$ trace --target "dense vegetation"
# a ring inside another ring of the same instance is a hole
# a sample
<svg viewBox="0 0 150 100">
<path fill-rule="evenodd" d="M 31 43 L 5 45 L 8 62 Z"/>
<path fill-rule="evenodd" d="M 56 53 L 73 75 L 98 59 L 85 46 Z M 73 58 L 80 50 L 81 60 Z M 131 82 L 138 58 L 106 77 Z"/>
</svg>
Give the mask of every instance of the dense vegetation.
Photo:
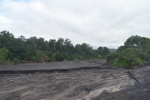
<svg viewBox="0 0 150 100">
<path fill-rule="evenodd" d="M 115 66 L 121 67 L 132 68 L 135 66 L 144 65 L 142 64 L 146 61 L 149 61 L 150 59 L 150 39 L 148 38 L 143 37 L 139 36 L 135 35 L 137 36 L 132 36 L 126 40 L 126 43 L 125 41 L 124 46 L 120 46 L 117 50 L 117 52 L 109 54 L 106 59 L 107 59 L 107 62 L 112 65 Z"/>
<path fill-rule="evenodd" d="M 27 62 L 34 62 L 61 61 L 73 61 L 89 59 L 94 59 L 105 58 L 109 52 L 109 49 L 106 47 L 100 47 L 97 49 L 96 50 L 91 47 L 90 45 L 85 43 L 81 44 L 77 44 L 74 46 L 69 39 L 66 39 L 60 38 L 56 40 L 55 39 L 51 39 L 48 41 L 43 38 L 31 37 L 26 39 L 24 36 L 21 36 L 17 38 L 15 38 L 13 34 L 7 31 L 3 31 L 1 32 L 0 33 L 0 64 L 7 64 Z"/>
<path fill-rule="evenodd" d="M 74 46 L 69 39 L 65 39 L 61 38 L 57 39 L 51 39 L 48 41 L 43 38 L 31 37 L 26 39 L 23 35 L 17 38 L 15 38 L 13 34 L 7 31 L 4 31 L 0 32 L 0 64 L 12 64 L 28 62 L 41 62 L 62 61 L 74 61 L 92 59 L 97 59 L 106 58 L 106 59 L 108 63 L 114 66 L 132 68 L 133 66 L 142 65 L 144 61 L 149 61 L 150 59 L 150 39 L 148 38 L 143 37 L 139 36 L 132 36 L 125 41 L 124 46 L 120 46 L 117 50 L 118 51 L 110 53 L 108 48 L 106 47 L 98 47 L 97 49 L 93 49 L 90 45 L 85 43 L 81 44 L 77 44 Z"/>
</svg>

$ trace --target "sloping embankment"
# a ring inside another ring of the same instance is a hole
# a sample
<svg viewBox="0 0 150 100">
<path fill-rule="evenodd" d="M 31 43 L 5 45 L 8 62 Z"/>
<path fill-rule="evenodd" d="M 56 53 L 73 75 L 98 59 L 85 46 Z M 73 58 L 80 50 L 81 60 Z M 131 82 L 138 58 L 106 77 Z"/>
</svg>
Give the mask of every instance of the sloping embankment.
<svg viewBox="0 0 150 100">
<path fill-rule="evenodd" d="M 53 62 L 37 63 L 29 63 L 25 64 L 11 65 L 0 65 L 0 74 L 8 74 L 23 73 L 29 73 L 44 72 L 55 72 L 55 71 L 59 72 L 63 72 L 75 70 L 86 69 L 102 69 L 108 67 L 107 65 L 106 67 L 106 61 L 104 60 L 99 60 L 95 61 L 97 60 L 92 61 L 88 60 L 84 60 L 84 61 L 75 62 L 69 61 L 71 62 Z"/>
</svg>

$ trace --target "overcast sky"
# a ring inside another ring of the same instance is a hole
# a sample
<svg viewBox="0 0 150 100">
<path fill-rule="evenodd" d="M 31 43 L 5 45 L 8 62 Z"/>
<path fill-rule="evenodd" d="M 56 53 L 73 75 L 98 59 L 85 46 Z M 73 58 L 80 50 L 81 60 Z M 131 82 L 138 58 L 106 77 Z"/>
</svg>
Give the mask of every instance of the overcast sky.
<svg viewBox="0 0 150 100">
<path fill-rule="evenodd" d="M 17 37 L 21 35 L 25 36 L 27 38 L 33 36 L 42 37 L 47 40 L 52 39 L 56 39 L 61 37 L 64 38 L 68 38 L 75 44 L 87 43 L 96 48 L 100 46 L 106 46 L 110 48 L 116 48 L 124 43 L 126 39 L 133 35 L 138 35 L 148 37 L 150 37 L 150 0 L 0 0 L 0 31 L 6 30 L 12 33 Z"/>
</svg>

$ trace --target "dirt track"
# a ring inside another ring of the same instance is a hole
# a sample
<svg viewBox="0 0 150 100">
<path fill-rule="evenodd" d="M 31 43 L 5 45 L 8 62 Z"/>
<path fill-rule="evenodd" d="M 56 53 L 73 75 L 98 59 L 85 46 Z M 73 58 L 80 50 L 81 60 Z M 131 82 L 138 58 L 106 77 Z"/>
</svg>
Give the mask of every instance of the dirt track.
<svg viewBox="0 0 150 100">
<path fill-rule="evenodd" d="M 96 69 L 87 69 L 69 70 L 66 72 L 59 72 L 55 71 L 48 73 L 42 72 L 23 74 L 20 73 L 16 74 L 0 74 L 0 100 L 150 100 L 150 67 L 139 68 L 135 69 L 128 70 L 112 68 L 109 68 L 109 66 L 103 65 L 99 64 L 102 69 L 94 68 Z M 95 64 L 92 62 L 81 62 L 84 63 L 93 65 Z M 61 62 L 60 66 L 63 65 Z M 32 66 L 36 66 L 36 64 L 34 65 Z M 103 68 L 106 67 L 108 68 Z"/>
</svg>

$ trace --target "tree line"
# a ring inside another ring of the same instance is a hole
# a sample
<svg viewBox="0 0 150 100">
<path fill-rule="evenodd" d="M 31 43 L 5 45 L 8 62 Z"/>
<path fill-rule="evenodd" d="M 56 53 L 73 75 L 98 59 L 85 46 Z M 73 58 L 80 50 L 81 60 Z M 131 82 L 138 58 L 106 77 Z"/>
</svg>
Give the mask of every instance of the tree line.
<svg viewBox="0 0 150 100">
<path fill-rule="evenodd" d="M 145 62 L 149 62 L 150 64 L 150 39 L 145 37 L 143 37 L 136 35 L 137 36 L 132 36 L 125 41 L 124 45 L 119 47 L 117 50 L 117 52 L 109 54 L 106 59 L 107 59 L 107 62 L 112 65 L 115 66 L 128 68 L 132 68 L 136 66 L 140 66 L 144 65 Z"/>
<path fill-rule="evenodd" d="M 14 64 L 18 63 L 31 62 L 42 62 L 61 61 L 74 61 L 90 59 L 97 59 L 106 58 L 106 56 L 110 53 L 108 48 L 106 47 L 101 47 L 101 46 L 96 49 L 94 49 L 88 44 L 87 43 L 77 44 L 74 46 L 71 41 L 72 40 L 61 38 L 55 39 L 51 39 L 48 41 L 43 38 L 42 37 L 38 38 L 36 36 L 28 38 L 26 38 L 23 36 L 21 36 L 17 38 L 15 38 L 13 34 L 8 31 L 1 31 L 0 34 L 0 64 L 10 64 L 14 63 Z"/>
</svg>

